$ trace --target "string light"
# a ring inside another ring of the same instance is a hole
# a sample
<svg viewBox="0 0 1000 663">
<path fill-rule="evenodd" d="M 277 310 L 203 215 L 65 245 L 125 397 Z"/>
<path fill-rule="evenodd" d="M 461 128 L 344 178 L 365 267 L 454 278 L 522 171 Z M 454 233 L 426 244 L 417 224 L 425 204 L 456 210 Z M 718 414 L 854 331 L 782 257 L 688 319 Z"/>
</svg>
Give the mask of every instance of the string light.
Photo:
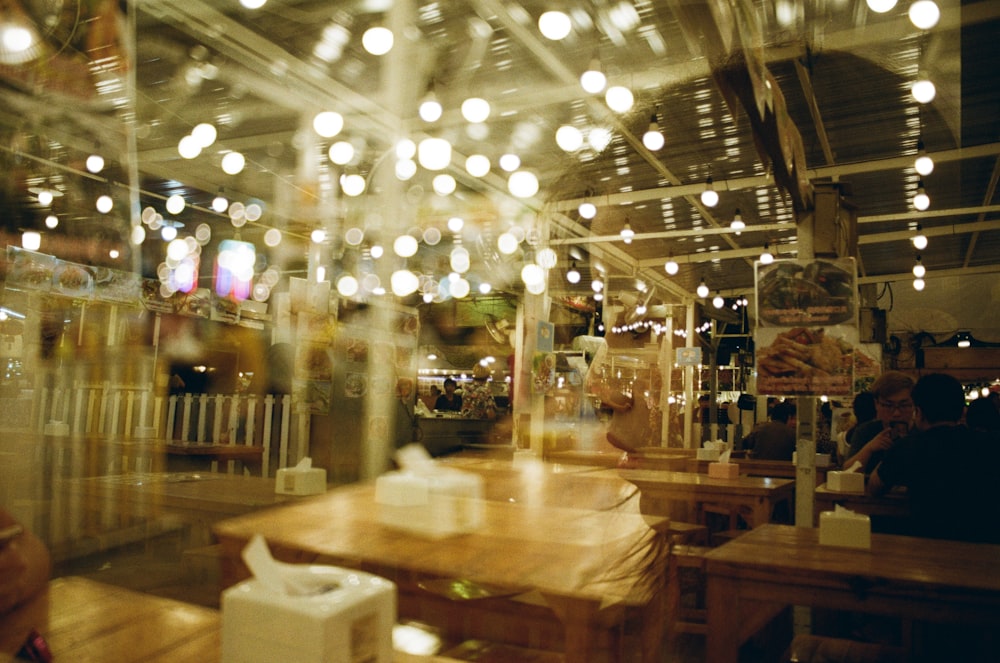
<svg viewBox="0 0 1000 663">
<path fill-rule="evenodd" d="M 707 297 L 709 293 L 709 289 L 705 282 L 703 277 L 700 283 L 697 287 L 696 293 L 698 297 L 703 298 Z"/>
<path fill-rule="evenodd" d="M 774 261 L 774 256 L 769 248 L 769 244 L 765 243 L 763 251 L 760 256 L 760 262 L 765 265 L 770 264 Z"/>
<path fill-rule="evenodd" d="M 706 178 L 706 187 L 700 195 L 700 199 L 703 204 L 709 207 L 714 207 L 719 202 L 719 196 L 713 187 L 713 181 L 711 177 Z"/>
</svg>

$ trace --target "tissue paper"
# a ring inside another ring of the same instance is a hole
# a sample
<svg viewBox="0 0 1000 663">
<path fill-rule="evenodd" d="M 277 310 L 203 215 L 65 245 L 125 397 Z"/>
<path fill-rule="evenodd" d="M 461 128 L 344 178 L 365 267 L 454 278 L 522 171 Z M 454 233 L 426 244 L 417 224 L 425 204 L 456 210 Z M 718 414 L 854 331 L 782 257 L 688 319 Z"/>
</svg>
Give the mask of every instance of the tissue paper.
<svg viewBox="0 0 1000 663">
<path fill-rule="evenodd" d="M 275 492 L 279 494 L 304 495 L 320 494 L 326 492 L 326 470 L 322 468 L 311 468 L 311 457 L 304 457 L 295 467 L 279 469 L 276 474 Z"/>
<path fill-rule="evenodd" d="M 863 493 L 865 489 L 864 475 L 856 470 L 861 468 L 860 462 L 856 462 L 850 467 L 843 471 L 832 471 L 827 473 L 827 489 L 833 491 L 840 492 Z"/>
<path fill-rule="evenodd" d="M 714 478 L 720 478 L 727 479 L 738 478 L 739 474 L 739 465 L 730 462 L 731 451 L 728 449 L 721 453 L 718 462 L 709 463 L 708 468 L 708 476 Z"/>
<path fill-rule="evenodd" d="M 824 511 L 820 513 L 819 526 L 819 544 L 854 548 L 871 549 L 871 528 L 869 516 L 854 512 L 837 505 L 834 511 Z"/>
<path fill-rule="evenodd" d="M 294 661 L 302 663 L 323 663 L 327 661 L 342 661 L 346 663 L 389 663 L 393 662 L 392 629 L 397 619 L 396 586 L 386 579 L 360 572 L 330 566 L 285 564 L 272 559 L 262 538 L 255 537 L 244 551 L 244 558 L 255 577 L 226 589 L 222 595 L 222 663 L 272 663 L 276 661 Z"/>
</svg>

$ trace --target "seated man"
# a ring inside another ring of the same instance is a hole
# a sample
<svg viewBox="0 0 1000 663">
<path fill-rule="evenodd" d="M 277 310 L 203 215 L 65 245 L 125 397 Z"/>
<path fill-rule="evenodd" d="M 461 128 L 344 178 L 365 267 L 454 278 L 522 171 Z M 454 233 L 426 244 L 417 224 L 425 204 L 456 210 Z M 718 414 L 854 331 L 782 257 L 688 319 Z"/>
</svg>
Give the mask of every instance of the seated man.
<svg viewBox="0 0 1000 663">
<path fill-rule="evenodd" d="M 748 451 L 750 458 L 764 460 L 792 460 L 792 455 L 796 448 L 796 434 L 797 414 L 796 405 L 789 401 L 782 401 L 774 406 L 771 410 L 771 420 L 760 424 L 741 442 Z"/>
<path fill-rule="evenodd" d="M 876 379 L 871 390 L 875 400 L 877 418 L 867 423 L 858 425 L 848 441 L 850 447 L 842 467 L 849 468 L 856 462 L 860 462 L 865 474 L 869 475 L 882 459 L 886 451 L 892 447 L 895 441 L 907 433 L 912 423 L 913 413 L 913 402 L 910 396 L 914 381 L 909 376 L 898 371 L 886 371 Z"/>
<path fill-rule="evenodd" d="M 51 570 L 50 555 L 43 542 L 33 534 L 27 531 L 8 513 L 0 507 L 0 615 L 10 611 L 31 598 L 46 586 Z"/>
<path fill-rule="evenodd" d="M 870 477 L 867 488 L 869 494 L 878 495 L 896 486 L 906 486 L 910 497 L 911 521 L 908 533 L 919 536 L 981 542 L 1000 543 L 1000 530 L 995 526 L 1000 520 L 1000 509 L 989 488 L 994 484 L 998 457 L 997 446 L 987 435 L 969 430 L 961 422 L 965 405 L 964 389 L 955 378 L 942 374 L 928 374 L 921 377 L 912 390 L 916 430 L 903 438 L 887 452 Z"/>
</svg>

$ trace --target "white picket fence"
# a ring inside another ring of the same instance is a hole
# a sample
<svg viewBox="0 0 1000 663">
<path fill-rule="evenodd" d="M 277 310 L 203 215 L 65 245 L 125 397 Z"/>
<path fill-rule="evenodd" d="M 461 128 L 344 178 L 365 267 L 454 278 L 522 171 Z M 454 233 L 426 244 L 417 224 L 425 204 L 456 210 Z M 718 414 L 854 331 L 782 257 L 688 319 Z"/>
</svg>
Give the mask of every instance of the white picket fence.
<svg viewBox="0 0 1000 663">
<path fill-rule="evenodd" d="M 188 393 L 167 396 L 152 396 L 148 390 L 106 382 L 101 384 L 79 384 L 72 387 L 41 388 L 32 402 L 32 426 L 36 431 L 51 434 L 64 434 L 114 440 L 136 440 L 149 439 L 170 444 L 237 444 L 262 447 L 262 476 L 273 476 L 276 469 L 293 465 L 308 454 L 309 416 L 292 412 L 291 395 L 199 394 Z M 234 462 L 229 462 L 229 472 L 233 471 Z M 277 449 L 276 458 L 272 459 L 272 451 Z"/>
</svg>

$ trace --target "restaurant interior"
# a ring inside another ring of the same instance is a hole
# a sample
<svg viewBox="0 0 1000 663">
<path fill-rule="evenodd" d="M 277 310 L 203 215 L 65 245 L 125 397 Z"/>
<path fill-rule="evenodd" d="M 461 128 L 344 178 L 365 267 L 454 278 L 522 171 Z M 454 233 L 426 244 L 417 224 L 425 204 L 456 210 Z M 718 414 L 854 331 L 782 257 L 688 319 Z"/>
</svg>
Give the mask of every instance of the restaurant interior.
<svg viewBox="0 0 1000 663">
<path fill-rule="evenodd" d="M 43 541 L 52 561 L 50 588 L 0 622 L 0 660 L 21 653 L 31 628 L 60 660 L 167 661 L 828 661 L 925 660 L 940 621 L 963 621 L 977 635 L 1000 623 L 996 546 L 940 541 L 914 546 L 877 523 L 910 517 L 906 495 L 830 490 L 844 453 L 814 453 L 850 419 L 852 399 L 887 371 L 958 378 L 969 402 L 1000 392 L 1000 56 L 1000 5 L 989 0 L 711 0 L 700 2 L 513 0 L 0 0 L 0 279 L 0 507 Z M 324 582 L 323 597 L 370 580 L 366 602 L 286 614 L 287 601 L 247 608 L 251 587 L 289 593 L 293 566 L 355 573 Z M 768 414 L 773 397 L 798 402 L 796 462 L 748 459 L 740 443 Z M 872 524 L 868 546 L 824 544 L 820 516 L 847 512 Z M 643 413 L 642 427 L 623 429 L 619 410 Z M 466 409 L 440 398 L 453 381 Z M 623 430 L 628 451 L 608 440 Z"/>
</svg>

